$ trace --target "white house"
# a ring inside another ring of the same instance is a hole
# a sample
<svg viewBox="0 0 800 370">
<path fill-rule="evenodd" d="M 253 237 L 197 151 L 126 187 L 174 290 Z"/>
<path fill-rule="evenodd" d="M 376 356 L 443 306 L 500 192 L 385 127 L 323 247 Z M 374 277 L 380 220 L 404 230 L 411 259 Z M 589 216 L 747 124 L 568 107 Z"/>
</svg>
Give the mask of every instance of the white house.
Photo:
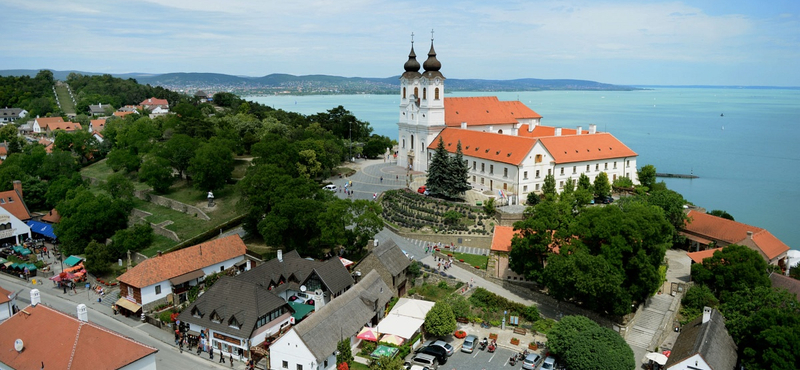
<svg viewBox="0 0 800 370">
<path fill-rule="evenodd" d="M 31 305 L 24 308 L 0 324 L 0 347 L 5 349 L 0 352 L 0 369 L 83 369 L 87 368 L 98 369 L 153 370 L 157 368 L 155 355 L 158 350 L 91 322 L 85 304 L 77 305 L 75 314 L 67 314 L 41 304 L 41 297 L 38 289 L 31 289 Z"/>
<path fill-rule="evenodd" d="M 330 370 L 336 368 L 336 359 L 335 352 L 339 341 L 350 340 L 367 324 L 374 326 L 382 319 L 387 305 L 392 296 L 392 291 L 380 277 L 378 273 L 372 270 L 352 288 L 341 295 L 295 326 L 269 346 L 269 369 L 311 370 Z"/>
<path fill-rule="evenodd" d="M 36 116 L 38 117 L 34 120 L 32 128 L 34 133 L 42 133 L 46 132 L 49 124 L 54 123 L 63 123 L 64 121 L 62 117 L 40 117 Z"/>
<path fill-rule="evenodd" d="M 220 272 L 232 267 L 245 259 L 246 247 L 237 233 L 230 236 L 213 240 L 197 245 L 154 257 L 143 261 L 119 277 L 121 299 L 116 303 L 123 308 L 135 313 L 144 305 L 145 309 L 170 300 L 177 302 L 184 302 L 187 298 L 187 291 L 210 274 Z"/>
<path fill-rule="evenodd" d="M 15 313 L 14 308 L 16 304 L 16 293 L 7 290 L 0 286 L 0 322 L 1 322 L 9 318 Z"/>
<path fill-rule="evenodd" d="M 0 124 L 5 124 L 10 123 L 22 118 L 26 117 L 28 113 L 25 109 L 19 108 L 11 108 L 5 107 L 7 108 L 0 108 Z"/>
<path fill-rule="evenodd" d="M 20 244 L 24 239 L 32 237 L 30 228 L 24 221 L 32 219 L 30 213 L 22 197 L 22 186 L 20 181 L 16 179 L 13 183 L 14 190 L 0 192 L 0 240 L 16 244 Z"/>
<path fill-rule="evenodd" d="M 424 72 L 420 73 L 413 46 L 401 78 L 398 148 L 398 165 L 414 171 L 426 172 L 441 137 L 448 153 L 457 153 L 458 142 L 470 169 L 469 180 L 474 187 L 482 190 L 503 191 L 504 195 L 524 197 L 531 192 L 540 192 L 547 174 L 554 175 L 559 192 L 570 177 L 576 181 L 581 174 L 586 174 L 592 181 L 600 172 L 605 172 L 611 182 L 618 177 L 628 177 L 636 184 L 636 162 L 637 154 L 609 133 L 597 133 L 595 124 L 589 125 L 589 130 L 540 126 L 542 116 L 518 101 L 501 101 L 495 97 L 444 97 L 445 79 L 440 71 L 441 63 L 437 60 L 432 42 L 427 61 L 423 63 Z"/>
<path fill-rule="evenodd" d="M 668 370 L 732 370 L 736 368 L 737 358 L 737 347 L 725 326 L 725 319 L 717 310 L 705 306 L 702 316 L 683 326 L 664 368 Z"/>
</svg>

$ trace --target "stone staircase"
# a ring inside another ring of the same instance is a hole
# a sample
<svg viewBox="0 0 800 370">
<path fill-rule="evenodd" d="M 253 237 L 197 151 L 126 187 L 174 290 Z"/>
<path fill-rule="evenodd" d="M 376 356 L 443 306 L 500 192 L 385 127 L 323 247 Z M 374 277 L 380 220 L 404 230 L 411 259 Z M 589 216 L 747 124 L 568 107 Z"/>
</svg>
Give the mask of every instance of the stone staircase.
<svg viewBox="0 0 800 370">
<path fill-rule="evenodd" d="M 649 299 L 647 304 L 638 310 L 635 316 L 633 328 L 629 329 L 625 339 L 630 346 L 646 349 L 650 346 L 656 333 L 660 327 L 665 316 L 675 298 L 667 294 L 656 295 Z"/>
</svg>

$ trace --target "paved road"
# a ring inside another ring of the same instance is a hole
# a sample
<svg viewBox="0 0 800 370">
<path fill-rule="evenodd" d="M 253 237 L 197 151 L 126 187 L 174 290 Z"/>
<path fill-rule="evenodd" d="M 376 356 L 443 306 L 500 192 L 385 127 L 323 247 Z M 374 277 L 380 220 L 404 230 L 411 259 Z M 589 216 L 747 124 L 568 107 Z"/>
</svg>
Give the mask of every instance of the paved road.
<svg viewBox="0 0 800 370">
<path fill-rule="evenodd" d="M 220 364 L 210 361 L 206 354 L 199 356 L 185 352 L 181 354 L 174 345 L 171 334 L 148 324 L 142 323 L 136 320 L 118 315 L 114 316 L 108 306 L 96 301 L 97 295 L 93 293 L 88 293 L 82 288 L 78 288 L 78 294 L 70 294 L 66 295 L 61 291 L 52 288 L 50 282 L 46 280 L 45 284 L 35 286 L 40 292 L 42 304 L 54 308 L 75 317 L 77 304 L 82 303 L 87 305 L 89 320 L 104 327 L 117 332 L 142 343 L 156 348 L 160 351 L 156 353 L 157 368 L 162 369 L 230 369 L 229 364 Z M 16 303 L 21 309 L 30 304 L 30 289 L 34 287 L 31 283 L 0 273 L 0 285 L 10 291 L 16 292 L 22 290 Z M 244 363 L 235 360 L 234 369 L 244 369 Z"/>
</svg>

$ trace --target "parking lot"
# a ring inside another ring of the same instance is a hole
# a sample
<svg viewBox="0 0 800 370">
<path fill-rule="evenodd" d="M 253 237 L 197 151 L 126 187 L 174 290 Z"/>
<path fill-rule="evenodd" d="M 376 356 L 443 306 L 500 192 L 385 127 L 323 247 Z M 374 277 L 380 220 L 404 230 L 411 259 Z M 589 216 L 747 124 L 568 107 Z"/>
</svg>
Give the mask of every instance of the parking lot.
<svg viewBox="0 0 800 370">
<path fill-rule="evenodd" d="M 445 364 L 439 366 L 439 370 L 447 370 L 451 369 L 462 370 L 482 370 L 504 368 L 509 369 L 516 368 L 521 369 L 522 361 L 518 361 L 514 366 L 509 365 L 509 360 L 512 355 L 518 353 L 506 348 L 498 347 L 494 353 L 490 353 L 486 350 L 482 351 L 477 349 L 472 353 L 465 353 L 458 350 L 451 356 Z M 542 354 L 540 350 L 535 352 Z"/>
</svg>

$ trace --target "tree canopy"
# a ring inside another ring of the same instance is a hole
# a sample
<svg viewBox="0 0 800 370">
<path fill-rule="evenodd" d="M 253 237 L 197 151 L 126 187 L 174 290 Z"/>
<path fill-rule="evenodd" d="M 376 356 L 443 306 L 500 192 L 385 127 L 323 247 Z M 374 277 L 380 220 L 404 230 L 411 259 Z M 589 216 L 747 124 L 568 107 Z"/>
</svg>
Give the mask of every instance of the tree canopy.
<svg viewBox="0 0 800 370">
<path fill-rule="evenodd" d="M 633 352 L 630 347 L 619 334 L 610 329 L 601 327 L 596 323 L 584 316 L 566 316 L 555 324 L 548 334 L 548 346 L 552 353 L 560 357 L 568 369 L 579 370 L 625 370 L 634 369 L 636 364 Z"/>
<path fill-rule="evenodd" d="M 452 334 L 456 329 L 457 325 L 455 316 L 450 306 L 445 301 L 437 301 L 434 305 L 428 312 L 425 319 L 424 324 L 425 331 L 430 335 L 438 337 Z"/>
</svg>

